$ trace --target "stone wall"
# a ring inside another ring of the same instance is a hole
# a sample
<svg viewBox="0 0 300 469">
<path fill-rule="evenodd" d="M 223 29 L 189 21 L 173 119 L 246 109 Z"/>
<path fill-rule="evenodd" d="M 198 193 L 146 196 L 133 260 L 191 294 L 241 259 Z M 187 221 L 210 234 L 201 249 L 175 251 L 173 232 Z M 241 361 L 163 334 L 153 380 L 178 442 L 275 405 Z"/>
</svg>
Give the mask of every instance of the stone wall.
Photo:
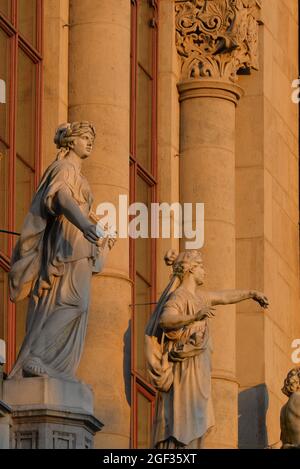
<svg viewBox="0 0 300 469">
<path fill-rule="evenodd" d="M 249 75 L 239 77 L 238 84 L 246 91 L 236 109 L 235 148 L 235 185 L 236 193 L 235 216 L 236 242 L 236 284 L 230 287 L 264 290 L 271 302 L 266 313 L 251 301 L 237 304 L 236 349 L 230 351 L 232 358 L 236 352 L 237 378 L 240 387 L 239 400 L 239 447 L 265 447 L 279 441 L 279 410 L 285 399 L 280 390 L 286 373 L 291 367 L 291 341 L 300 337 L 299 298 L 298 172 L 298 123 L 297 106 L 291 102 L 291 82 L 297 78 L 297 45 L 298 39 L 297 0 L 264 0 L 261 7 L 259 33 L 260 68 Z M 97 126 L 96 150 L 85 171 L 91 183 L 97 202 L 105 200 L 116 203 L 119 193 L 128 193 L 129 117 L 130 0 L 113 0 L 106 2 L 99 0 L 72 1 L 70 18 L 68 0 L 45 0 L 44 89 L 43 122 L 43 170 L 54 158 L 53 132 L 57 124 L 72 119 L 91 119 Z M 130 432 L 130 408 L 128 331 L 130 312 L 129 256 L 127 240 L 119 240 L 103 276 L 94 279 L 87 341 L 79 376 L 94 388 L 96 403 L 96 415 L 105 425 L 95 442 L 96 447 L 128 447 Z M 160 0 L 158 100 L 158 202 L 175 202 L 180 200 L 180 123 L 177 84 L 180 78 L 175 39 L 175 13 L 173 0 Z M 157 295 L 161 292 L 168 281 L 169 272 L 161 260 L 169 247 L 179 248 L 178 240 L 158 240 L 157 259 L 158 272 Z M 231 428 L 225 412 L 222 418 L 222 435 L 231 429 L 235 440 L 235 430 Z M 213 267 L 208 272 L 212 286 L 216 287 Z M 217 353 L 222 336 L 215 327 Z"/>
<path fill-rule="evenodd" d="M 175 13 L 174 4 L 168 0 L 160 0 L 159 16 L 158 75 L 158 191 L 157 198 L 159 203 L 165 202 L 170 203 L 179 202 L 179 167 L 180 163 L 179 136 L 179 104 L 177 86 L 179 79 L 179 66 L 175 41 Z M 169 280 L 170 270 L 165 265 L 163 258 L 168 249 L 173 248 L 179 251 L 179 239 L 157 239 L 157 297 L 162 293 Z M 163 185 L 160 181 L 164 181 Z"/>
<path fill-rule="evenodd" d="M 260 33 L 260 69 L 250 76 L 240 77 L 239 83 L 246 90 L 237 112 L 236 192 L 237 242 L 237 287 L 242 288 L 249 286 L 264 291 L 270 300 L 270 306 L 265 314 L 251 302 L 241 303 L 237 308 L 237 374 L 240 385 L 239 434 L 240 447 L 262 447 L 275 444 L 280 439 L 279 418 L 280 408 L 286 399 L 281 392 L 282 383 L 287 372 L 293 365 L 291 361 L 291 345 L 293 338 L 300 338 L 299 299 L 298 159 L 298 123 L 297 106 L 291 101 L 292 81 L 297 78 L 297 46 L 298 36 L 297 13 L 297 1 L 266 0 L 262 1 Z"/>
<path fill-rule="evenodd" d="M 43 53 L 44 57 L 44 84 L 42 132 L 42 171 L 55 159 L 55 147 L 53 141 L 55 129 L 59 123 L 66 122 L 68 117 L 68 77 L 69 23 L 69 0 L 46 0 L 44 3 L 44 49 Z"/>
</svg>

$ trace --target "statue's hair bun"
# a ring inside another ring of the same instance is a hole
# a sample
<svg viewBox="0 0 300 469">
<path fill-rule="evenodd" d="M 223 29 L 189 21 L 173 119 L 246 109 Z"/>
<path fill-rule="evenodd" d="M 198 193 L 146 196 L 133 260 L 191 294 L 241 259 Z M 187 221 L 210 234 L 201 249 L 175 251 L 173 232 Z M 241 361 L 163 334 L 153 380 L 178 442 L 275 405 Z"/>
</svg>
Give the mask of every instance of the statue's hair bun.
<svg viewBox="0 0 300 469">
<path fill-rule="evenodd" d="M 178 253 L 173 249 L 169 249 L 165 255 L 164 258 L 164 262 L 165 260 L 166 265 L 171 266 L 173 265 L 178 256 Z"/>
<path fill-rule="evenodd" d="M 71 123 L 64 123 L 59 126 L 56 130 L 54 140 L 55 145 L 56 143 L 57 148 L 66 147 L 68 142 L 68 138 L 72 135 Z"/>
</svg>

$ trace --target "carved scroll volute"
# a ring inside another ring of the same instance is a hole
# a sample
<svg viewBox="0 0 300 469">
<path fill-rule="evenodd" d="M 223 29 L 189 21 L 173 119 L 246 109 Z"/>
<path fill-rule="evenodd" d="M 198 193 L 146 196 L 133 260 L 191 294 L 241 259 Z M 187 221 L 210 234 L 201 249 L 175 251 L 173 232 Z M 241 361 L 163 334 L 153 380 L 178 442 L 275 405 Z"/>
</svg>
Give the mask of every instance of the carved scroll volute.
<svg viewBox="0 0 300 469">
<path fill-rule="evenodd" d="M 238 73 L 249 72 L 251 68 L 258 69 L 258 24 L 257 20 L 258 12 L 257 0 L 175 0 L 176 22 L 176 44 L 178 53 L 181 59 L 182 66 L 180 79 L 185 80 L 204 78 L 219 79 L 236 82 Z"/>
</svg>

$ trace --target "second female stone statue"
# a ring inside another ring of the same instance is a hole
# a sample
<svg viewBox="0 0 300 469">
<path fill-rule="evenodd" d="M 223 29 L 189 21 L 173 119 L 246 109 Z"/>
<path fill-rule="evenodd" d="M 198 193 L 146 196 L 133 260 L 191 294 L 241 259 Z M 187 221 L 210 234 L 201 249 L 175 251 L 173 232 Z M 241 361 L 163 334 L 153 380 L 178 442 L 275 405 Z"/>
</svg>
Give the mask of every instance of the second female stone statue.
<svg viewBox="0 0 300 469">
<path fill-rule="evenodd" d="M 105 239 L 111 248 L 112 244 L 105 237 L 105 232 L 96 226 L 96 218 L 91 211 L 93 197 L 87 180 L 81 173 L 82 161 L 90 156 L 95 138 L 95 128 L 89 122 L 83 121 L 70 124 L 63 124 L 57 129 L 54 140 L 59 151 L 56 159 L 45 172 L 24 222 L 20 238 L 13 253 L 10 277 L 10 292 L 12 301 L 16 301 L 29 296 L 29 302 L 26 327 L 26 334 L 16 362 L 8 378 L 37 377 L 51 377 L 71 380 L 75 380 L 75 374 L 82 353 L 87 327 L 91 277 L 94 272 L 99 272 L 101 262 L 101 242 Z"/>
<path fill-rule="evenodd" d="M 162 449 L 185 448 L 199 449 L 203 447 L 205 435 L 214 424 L 214 417 L 211 390 L 211 353 L 212 349 L 209 321 L 214 315 L 214 305 L 223 305 L 235 303 L 249 299 L 255 300 L 263 307 L 268 307 L 268 300 L 263 294 L 253 290 L 240 290 L 206 291 L 202 289 L 205 275 L 201 253 L 196 250 L 184 251 L 178 255 L 173 251 L 169 251 L 165 257 L 166 264 L 173 266 L 173 275 L 167 287 L 163 293 L 153 314 L 146 328 L 146 355 L 151 383 L 158 391 L 154 424 L 153 447 Z"/>
</svg>

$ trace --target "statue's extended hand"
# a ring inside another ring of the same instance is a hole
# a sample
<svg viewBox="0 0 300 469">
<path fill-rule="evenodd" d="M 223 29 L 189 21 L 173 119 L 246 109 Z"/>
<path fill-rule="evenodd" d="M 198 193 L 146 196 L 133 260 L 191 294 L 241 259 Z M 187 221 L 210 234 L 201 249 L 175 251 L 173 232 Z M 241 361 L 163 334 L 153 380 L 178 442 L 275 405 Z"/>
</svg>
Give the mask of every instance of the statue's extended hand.
<svg viewBox="0 0 300 469">
<path fill-rule="evenodd" d="M 262 293 L 257 291 L 254 291 L 252 296 L 253 300 L 258 302 L 262 308 L 268 308 L 269 304 L 268 298 Z"/>
<path fill-rule="evenodd" d="M 86 239 L 90 242 L 96 245 L 99 239 L 99 238 L 98 234 L 97 236 L 96 225 L 92 224 L 90 224 L 83 230 L 83 234 Z"/>
<path fill-rule="evenodd" d="M 110 250 L 114 247 L 115 242 L 117 241 L 116 238 L 117 237 L 109 237 L 108 240 L 108 246 Z"/>
<path fill-rule="evenodd" d="M 197 316 L 197 320 L 201 320 L 205 318 L 211 318 L 215 316 L 215 312 L 214 314 L 215 308 L 208 306 L 203 308 L 195 315 Z"/>
</svg>

